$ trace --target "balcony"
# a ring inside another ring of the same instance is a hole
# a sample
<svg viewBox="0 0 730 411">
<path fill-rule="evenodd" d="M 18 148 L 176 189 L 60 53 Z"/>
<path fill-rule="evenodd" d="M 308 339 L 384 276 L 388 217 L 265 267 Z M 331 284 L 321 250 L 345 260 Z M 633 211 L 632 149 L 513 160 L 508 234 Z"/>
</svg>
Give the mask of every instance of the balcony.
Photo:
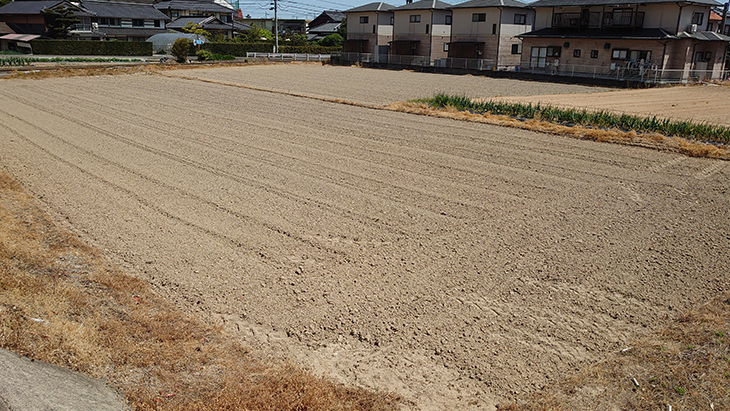
<svg viewBox="0 0 730 411">
<path fill-rule="evenodd" d="M 581 27 L 592 28 L 600 28 L 600 12 L 589 12 L 566 13 L 557 13 L 553 14 L 552 23 L 552 27 L 559 28 L 577 28 Z"/>
<path fill-rule="evenodd" d="M 610 27 L 621 28 L 639 28 L 643 27 L 644 19 L 644 12 L 626 11 L 616 11 L 614 12 L 609 12 L 604 14 L 603 19 L 603 27 L 610 28 Z"/>
</svg>

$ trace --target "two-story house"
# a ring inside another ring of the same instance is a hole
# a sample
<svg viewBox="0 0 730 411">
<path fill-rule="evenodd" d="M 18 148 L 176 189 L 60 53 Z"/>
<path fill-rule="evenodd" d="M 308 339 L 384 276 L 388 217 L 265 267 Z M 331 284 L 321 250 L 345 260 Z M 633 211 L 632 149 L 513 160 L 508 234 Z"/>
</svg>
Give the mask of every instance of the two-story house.
<svg viewBox="0 0 730 411">
<path fill-rule="evenodd" d="M 238 13 L 233 9 L 210 1 L 200 0 L 171 0 L 164 1 L 154 4 L 154 7 L 172 19 L 173 21 L 180 17 L 205 17 L 214 16 L 221 21 L 229 24 L 233 21 L 234 13 Z"/>
<path fill-rule="evenodd" d="M 422 0 L 404 5 L 393 9 L 394 16 L 393 39 L 390 43 L 390 49 L 391 61 L 395 61 L 392 56 L 417 56 L 427 62 L 448 57 L 448 44 L 450 40 L 452 19 L 451 4 L 438 0 Z"/>
<path fill-rule="evenodd" d="M 343 45 L 343 52 L 350 53 L 367 53 L 382 57 L 377 61 L 386 61 L 390 48 L 389 43 L 393 38 L 394 13 L 392 11 L 395 7 L 389 4 L 381 2 L 375 2 L 350 9 L 345 12 L 347 16 L 347 38 Z"/>
<path fill-rule="evenodd" d="M 534 31 L 519 35 L 523 40 L 522 67 L 536 69 L 549 69 L 555 72 L 597 72 L 601 75 L 616 73 L 616 77 L 629 70 L 643 77 L 649 73 L 658 79 L 683 80 L 690 76 L 719 77 L 723 68 L 730 37 L 708 30 L 711 10 L 720 4 L 712 0 L 692 0 L 680 2 L 665 0 L 607 0 L 539 0 L 529 5 L 536 10 Z"/>
<path fill-rule="evenodd" d="M 63 9 L 71 11 L 79 22 L 71 27 L 69 32 L 70 38 L 100 39 L 111 40 L 144 41 L 152 35 L 165 32 L 165 26 L 169 18 L 155 9 L 152 5 L 146 4 L 111 1 L 87 0 L 78 1 L 56 0 L 46 1 L 16 0 L 0 8 L 0 19 L 18 33 L 39 35 L 47 33 L 45 12 L 50 10 Z"/>
<path fill-rule="evenodd" d="M 513 0 L 472 0 L 451 6 L 452 14 L 451 39 L 448 44 L 448 57 L 458 59 L 474 59 L 487 60 L 493 67 L 513 67 L 520 64 L 522 49 L 522 41 L 517 35 L 533 30 L 535 12 L 524 3 Z"/>
</svg>

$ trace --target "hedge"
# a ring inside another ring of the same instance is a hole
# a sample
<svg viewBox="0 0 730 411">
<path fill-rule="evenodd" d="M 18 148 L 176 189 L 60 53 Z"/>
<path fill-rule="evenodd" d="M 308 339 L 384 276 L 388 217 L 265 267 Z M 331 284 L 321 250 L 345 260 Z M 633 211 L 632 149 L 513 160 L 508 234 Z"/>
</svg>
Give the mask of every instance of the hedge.
<svg viewBox="0 0 730 411">
<path fill-rule="evenodd" d="M 55 40 L 31 40 L 31 45 L 33 50 L 33 54 L 50 55 L 83 55 L 106 56 L 151 56 L 153 52 L 153 44 L 149 42 L 106 41 Z"/>
<path fill-rule="evenodd" d="M 215 42 L 211 42 L 202 44 L 201 49 L 210 51 L 211 53 L 225 55 L 231 55 L 239 57 L 245 57 L 247 52 L 268 53 L 273 52 L 273 42 L 245 43 Z M 319 54 L 328 54 L 333 52 L 342 51 L 341 47 L 324 47 L 316 45 L 295 46 L 279 45 L 279 53 Z"/>
</svg>

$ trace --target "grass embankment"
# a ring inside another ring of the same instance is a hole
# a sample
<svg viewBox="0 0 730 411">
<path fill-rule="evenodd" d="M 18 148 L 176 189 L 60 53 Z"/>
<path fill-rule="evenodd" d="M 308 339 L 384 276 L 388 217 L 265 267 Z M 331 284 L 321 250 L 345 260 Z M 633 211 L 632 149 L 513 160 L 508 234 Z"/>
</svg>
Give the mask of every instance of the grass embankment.
<svg viewBox="0 0 730 411">
<path fill-rule="evenodd" d="M 639 341 L 601 362 L 586 367 L 555 386 L 534 394 L 516 404 L 503 404 L 497 408 L 501 411 L 593 410 L 661 410 L 682 411 L 711 410 L 730 410 L 730 293 L 725 292 L 707 304 L 680 316 L 667 329 Z"/>
<path fill-rule="evenodd" d="M 730 160 L 730 128 L 717 125 L 668 120 L 655 117 L 644 118 L 637 116 L 607 112 L 556 108 L 548 106 L 492 101 L 477 101 L 466 97 L 438 94 L 432 98 L 419 100 L 413 102 L 393 104 L 387 107 L 392 110 L 485 123 L 602 142 L 633 145 L 681 153 L 689 156 L 715 158 Z"/>
<path fill-rule="evenodd" d="M 260 360 L 222 332 L 184 314 L 152 292 L 147 282 L 127 275 L 108 263 L 100 252 L 83 244 L 74 236 L 56 227 L 35 203 L 9 175 L 0 170 L 0 347 L 37 359 L 103 378 L 120 390 L 134 410 L 379 410 L 397 409 L 399 398 L 393 395 L 346 387 L 322 377 L 318 377 L 291 365 Z"/>
</svg>

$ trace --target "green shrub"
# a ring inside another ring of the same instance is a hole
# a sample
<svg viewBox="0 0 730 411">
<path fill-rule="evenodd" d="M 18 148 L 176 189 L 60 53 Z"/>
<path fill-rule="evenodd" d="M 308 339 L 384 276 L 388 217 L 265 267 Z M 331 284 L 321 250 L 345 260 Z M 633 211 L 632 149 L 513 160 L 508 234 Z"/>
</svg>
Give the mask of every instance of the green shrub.
<svg viewBox="0 0 730 411">
<path fill-rule="evenodd" d="M 213 53 L 207 50 L 198 50 L 196 54 L 198 61 L 212 60 Z"/>
<path fill-rule="evenodd" d="M 171 53 L 176 59 L 177 63 L 185 63 L 188 57 L 191 53 L 192 42 L 188 39 L 184 38 L 178 38 L 173 44 L 171 48 Z"/>
<path fill-rule="evenodd" d="M 38 39 L 30 41 L 34 54 L 49 55 L 83 55 L 106 56 L 151 56 L 153 51 L 153 47 L 151 42 L 102 41 L 55 40 L 43 40 Z"/>
</svg>

